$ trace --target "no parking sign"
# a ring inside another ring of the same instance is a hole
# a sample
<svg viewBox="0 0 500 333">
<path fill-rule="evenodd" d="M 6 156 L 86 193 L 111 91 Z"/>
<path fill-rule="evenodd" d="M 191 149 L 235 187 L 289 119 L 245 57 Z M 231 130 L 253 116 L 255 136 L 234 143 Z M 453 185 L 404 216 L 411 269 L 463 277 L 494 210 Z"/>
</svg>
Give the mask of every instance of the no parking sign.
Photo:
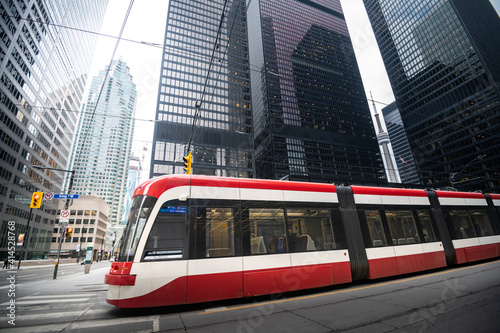
<svg viewBox="0 0 500 333">
<path fill-rule="evenodd" d="M 59 222 L 61 223 L 62 222 L 69 222 L 69 216 L 70 214 L 69 210 L 61 210 Z"/>
</svg>

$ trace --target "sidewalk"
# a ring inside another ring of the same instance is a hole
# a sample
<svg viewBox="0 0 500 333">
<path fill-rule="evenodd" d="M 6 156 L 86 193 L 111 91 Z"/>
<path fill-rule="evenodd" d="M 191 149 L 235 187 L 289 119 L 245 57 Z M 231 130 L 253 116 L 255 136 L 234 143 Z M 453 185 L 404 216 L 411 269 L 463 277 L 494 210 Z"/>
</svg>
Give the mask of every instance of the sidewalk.
<svg viewBox="0 0 500 333">
<path fill-rule="evenodd" d="M 40 259 L 36 260 L 22 260 L 20 269 L 26 269 L 38 267 L 43 266 L 52 266 L 52 268 L 55 264 L 55 259 Z M 76 259 L 77 258 L 73 258 L 69 259 L 65 258 L 59 260 L 59 266 L 62 266 L 73 265 L 77 264 Z M 12 268 L 17 269 L 18 265 L 18 261 L 15 261 L 14 267 Z M 106 262 L 111 264 L 111 262 L 107 260 L 99 261 L 101 262 Z M 80 264 L 81 260 L 77 263 Z M 96 263 L 95 261 L 94 264 Z"/>
</svg>

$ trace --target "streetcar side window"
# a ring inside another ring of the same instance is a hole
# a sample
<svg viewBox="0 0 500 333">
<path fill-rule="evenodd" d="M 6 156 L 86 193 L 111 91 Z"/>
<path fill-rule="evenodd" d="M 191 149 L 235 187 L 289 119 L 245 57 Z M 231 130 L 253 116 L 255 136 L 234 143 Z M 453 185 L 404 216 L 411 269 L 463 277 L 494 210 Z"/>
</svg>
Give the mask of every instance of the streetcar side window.
<svg viewBox="0 0 500 333">
<path fill-rule="evenodd" d="M 451 226 L 451 231 L 453 239 L 461 239 L 468 238 L 477 237 L 472 223 L 471 219 L 467 210 L 462 210 L 452 209 L 448 211 L 449 219 L 451 223 L 450 228 Z"/>
<path fill-rule="evenodd" d="M 425 242 L 433 242 L 437 241 L 432 223 L 430 211 L 426 210 L 417 210 L 418 219 L 420 223 L 421 226 L 424 239 Z"/>
<path fill-rule="evenodd" d="M 206 208 L 198 208 L 197 212 L 195 228 L 196 230 L 196 239 L 195 244 L 196 258 L 207 258 L 233 256 L 235 255 L 234 228 L 234 223 L 233 208 L 208 207 Z"/>
<path fill-rule="evenodd" d="M 248 208 L 248 213 L 250 233 L 250 242 L 251 254 L 264 254 L 268 253 L 272 254 L 277 253 L 287 253 L 287 239 L 285 226 L 284 213 L 282 208 Z"/>
<path fill-rule="evenodd" d="M 372 244 L 370 244 L 374 247 L 387 246 L 387 243 L 382 222 L 379 211 L 375 210 L 364 210 L 365 214 L 368 228 Z"/>
<path fill-rule="evenodd" d="M 494 234 L 488 215 L 487 211 L 484 209 L 474 209 L 476 210 L 471 210 L 469 211 L 476 231 L 476 234 L 480 237 L 485 236 L 489 236 L 494 235 Z"/>
<path fill-rule="evenodd" d="M 390 235 L 391 233 L 393 245 L 412 244 L 416 243 L 420 243 L 420 239 L 417 231 L 415 221 L 412 212 L 409 210 L 386 210 L 386 215 L 389 227 Z"/>
<path fill-rule="evenodd" d="M 314 251 L 336 249 L 335 241 L 332 229 L 332 221 L 330 213 L 328 210 L 315 209 L 287 209 L 286 211 L 288 224 L 290 235 L 290 251 L 293 252 Z"/>
</svg>

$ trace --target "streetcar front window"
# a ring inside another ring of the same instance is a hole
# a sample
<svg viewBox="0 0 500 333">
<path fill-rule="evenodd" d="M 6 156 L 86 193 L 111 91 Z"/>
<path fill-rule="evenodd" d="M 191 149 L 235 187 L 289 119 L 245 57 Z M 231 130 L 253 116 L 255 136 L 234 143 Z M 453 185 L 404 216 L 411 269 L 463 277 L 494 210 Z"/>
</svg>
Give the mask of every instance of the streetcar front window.
<svg viewBox="0 0 500 333">
<path fill-rule="evenodd" d="M 126 262 L 127 261 L 133 261 L 141 235 L 147 220 L 157 200 L 157 198 L 146 196 L 137 196 L 132 201 L 131 208 L 124 235 L 123 241 L 120 249 L 118 261 Z"/>
</svg>

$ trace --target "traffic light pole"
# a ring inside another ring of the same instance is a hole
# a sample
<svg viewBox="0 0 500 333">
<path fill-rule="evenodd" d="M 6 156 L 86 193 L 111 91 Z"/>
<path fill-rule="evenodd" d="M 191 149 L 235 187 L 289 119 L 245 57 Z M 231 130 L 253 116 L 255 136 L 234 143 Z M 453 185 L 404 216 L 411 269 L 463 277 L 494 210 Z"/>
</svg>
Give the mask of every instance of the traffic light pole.
<svg viewBox="0 0 500 333">
<path fill-rule="evenodd" d="M 55 279 L 57 278 L 57 274 L 59 263 L 60 254 L 63 240 L 65 235 L 66 229 L 66 227 L 61 227 L 59 243 L 58 248 L 57 258 L 55 264 L 54 272 L 53 275 L 53 279 Z"/>
<path fill-rule="evenodd" d="M 66 231 L 66 227 L 65 225 L 63 229 L 61 226 L 61 234 L 59 243 L 58 247 L 58 251 L 54 269 L 53 279 L 57 279 L 57 273 L 59 264 L 61 248 L 63 239 Z M 75 171 L 76 170 L 67 171 L 69 170 L 63 170 L 61 171 L 71 172 L 70 182 L 68 188 L 68 192 L 66 193 L 70 194 L 72 189 L 74 179 Z M 65 204 L 65 210 L 68 210 L 70 201 L 69 197 Z"/>
<path fill-rule="evenodd" d="M 30 208 L 30 211 L 27 223 L 26 234 L 25 241 L 24 239 L 23 245 L 21 248 L 20 256 L 19 258 L 18 265 L 17 269 L 20 269 L 22 258 L 24 254 L 24 248 L 26 248 L 29 250 L 28 246 L 29 236 L 29 227 L 32 215 L 32 212 L 33 208 Z"/>
</svg>

